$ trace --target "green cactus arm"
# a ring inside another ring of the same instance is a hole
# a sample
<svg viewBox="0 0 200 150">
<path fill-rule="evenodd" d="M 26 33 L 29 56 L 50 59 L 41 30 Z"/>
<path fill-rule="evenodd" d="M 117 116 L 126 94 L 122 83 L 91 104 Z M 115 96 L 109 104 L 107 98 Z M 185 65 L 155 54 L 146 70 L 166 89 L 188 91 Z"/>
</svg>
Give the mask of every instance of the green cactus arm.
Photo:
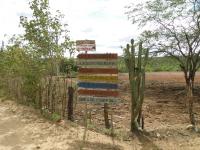
<svg viewBox="0 0 200 150">
<path fill-rule="evenodd" d="M 144 69 L 146 66 L 148 61 L 149 55 L 149 49 L 147 48 L 145 52 L 144 60 L 143 67 Z"/>
<path fill-rule="evenodd" d="M 141 72 L 142 66 L 142 53 L 143 49 L 142 46 L 142 42 L 140 42 L 139 45 L 138 58 L 138 66 L 137 64 L 139 72 Z"/>
<path fill-rule="evenodd" d="M 132 62 L 131 67 L 134 69 L 135 67 L 136 62 L 135 59 L 135 52 L 134 39 L 131 39 L 131 56 Z M 132 71 L 134 72 L 135 70 Z"/>
</svg>

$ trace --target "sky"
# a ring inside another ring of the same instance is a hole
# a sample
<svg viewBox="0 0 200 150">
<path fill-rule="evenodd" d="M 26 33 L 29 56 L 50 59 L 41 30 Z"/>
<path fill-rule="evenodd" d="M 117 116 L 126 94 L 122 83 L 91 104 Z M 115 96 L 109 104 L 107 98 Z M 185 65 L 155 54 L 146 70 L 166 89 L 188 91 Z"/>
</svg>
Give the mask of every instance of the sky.
<svg viewBox="0 0 200 150">
<path fill-rule="evenodd" d="M 139 32 L 138 28 L 132 24 L 125 13 L 126 11 L 125 6 L 129 5 L 131 2 L 135 2 L 135 0 L 49 0 L 52 12 L 59 10 L 65 15 L 64 22 L 68 24 L 69 35 L 72 40 L 82 40 L 87 39 L 96 41 L 96 53 L 109 53 L 111 52 L 120 54 L 121 56 L 122 52 L 121 46 L 125 46 L 129 42 L 131 38 L 135 38 Z M 5 40 L 10 37 L 14 34 L 19 34 L 23 33 L 23 29 L 19 25 L 19 18 L 21 15 L 29 17 L 31 16 L 31 11 L 28 4 L 29 0 L 2 0 L 0 7 L 0 17 L 1 21 L 0 26 L 0 41 Z"/>
</svg>

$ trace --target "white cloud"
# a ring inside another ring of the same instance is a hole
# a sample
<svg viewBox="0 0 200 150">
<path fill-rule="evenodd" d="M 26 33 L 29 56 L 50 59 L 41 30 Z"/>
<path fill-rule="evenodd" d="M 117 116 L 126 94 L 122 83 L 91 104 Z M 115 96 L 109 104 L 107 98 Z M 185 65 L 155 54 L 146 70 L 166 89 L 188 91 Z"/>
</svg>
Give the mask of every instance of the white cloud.
<svg viewBox="0 0 200 150">
<path fill-rule="evenodd" d="M 129 4 L 132 0 L 69 0 L 50 0 L 50 7 L 54 10 L 60 10 L 65 16 L 65 22 L 69 24 L 70 35 L 73 40 L 82 39 L 89 39 L 96 40 L 97 46 L 97 52 L 116 52 L 120 54 L 123 52 L 120 48 L 121 45 L 125 46 L 131 37 L 135 37 L 138 33 L 137 28 L 132 25 L 125 14 L 125 6 Z M 4 34 L 13 34 L 20 33 L 23 31 L 19 27 L 19 16 L 25 14 L 30 16 L 30 10 L 28 4 L 28 0 L 6 0 L 1 2 L 0 9 L 0 17 L 1 21 L 0 28 L 0 40 L 2 39 Z"/>
</svg>

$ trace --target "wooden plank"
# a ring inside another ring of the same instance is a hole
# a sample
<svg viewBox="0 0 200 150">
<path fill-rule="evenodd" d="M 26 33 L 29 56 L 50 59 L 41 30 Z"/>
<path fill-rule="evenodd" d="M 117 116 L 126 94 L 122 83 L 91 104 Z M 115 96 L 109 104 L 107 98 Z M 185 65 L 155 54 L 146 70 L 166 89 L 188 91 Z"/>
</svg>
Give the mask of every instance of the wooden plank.
<svg viewBox="0 0 200 150">
<path fill-rule="evenodd" d="M 76 40 L 76 45 L 89 44 L 95 44 L 95 40 Z"/>
<path fill-rule="evenodd" d="M 118 74 L 118 69 L 114 68 L 79 68 L 79 73 L 95 74 Z"/>
<path fill-rule="evenodd" d="M 80 54 L 76 57 L 79 59 L 117 59 L 118 57 L 118 55 L 114 53 L 109 53 L 111 54 L 107 53 L 109 54 Z"/>
<path fill-rule="evenodd" d="M 89 44 L 85 45 L 82 45 L 76 46 L 77 51 L 95 51 L 96 49 L 97 48 L 93 45 Z"/>
<path fill-rule="evenodd" d="M 112 60 L 100 59 L 95 60 L 97 59 L 86 60 L 88 59 L 81 59 L 79 60 L 78 60 L 77 64 L 78 66 L 87 68 L 88 67 L 100 67 L 104 68 L 106 67 L 110 67 L 114 68 L 115 67 L 116 69 L 117 65 L 117 60 L 113 59 Z"/>
<path fill-rule="evenodd" d="M 82 75 L 80 74 L 78 77 L 79 81 L 92 82 L 99 82 L 114 83 L 118 83 L 118 76 L 96 76 Z"/>
<path fill-rule="evenodd" d="M 85 88 L 100 89 L 118 89 L 118 84 L 104 83 L 95 83 L 83 82 L 79 82 L 78 85 L 80 88 Z"/>
<path fill-rule="evenodd" d="M 77 40 L 76 43 L 76 47 L 77 51 L 95 51 L 96 49 L 95 40 Z"/>
<path fill-rule="evenodd" d="M 119 98 L 111 97 L 99 97 L 85 96 L 78 96 L 78 101 L 81 103 L 85 103 L 100 104 L 106 104 L 104 103 L 111 104 L 116 104 L 121 102 Z"/>
<path fill-rule="evenodd" d="M 83 89 L 79 89 L 78 91 L 78 95 L 86 95 L 90 96 L 105 97 L 118 97 L 119 93 L 118 91 L 114 91 L 104 90 L 93 90 Z"/>
</svg>

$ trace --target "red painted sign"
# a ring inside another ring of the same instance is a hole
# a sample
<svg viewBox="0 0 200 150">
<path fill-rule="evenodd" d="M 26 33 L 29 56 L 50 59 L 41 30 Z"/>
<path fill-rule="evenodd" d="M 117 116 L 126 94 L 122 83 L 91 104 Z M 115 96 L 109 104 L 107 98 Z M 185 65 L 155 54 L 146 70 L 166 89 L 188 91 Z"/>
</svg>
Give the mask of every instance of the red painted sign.
<svg viewBox="0 0 200 150">
<path fill-rule="evenodd" d="M 117 91 L 102 90 L 93 90 L 83 89 L 79 89 L 78 92 L 79 95 L 88 95 L 93 96 L 108 97 L 118 97 L 119 96 L 119 92 Z"/>
<path fill-rule="evenodd" d="M 80 59 L 108 59 L 106 60 L 111 59 L 117 59 L 118 58 L 117 54 L 111 54 L 107 53 L 109 54 L 80 54 L 77 56 L 79 60 Z"/>
</svg>

